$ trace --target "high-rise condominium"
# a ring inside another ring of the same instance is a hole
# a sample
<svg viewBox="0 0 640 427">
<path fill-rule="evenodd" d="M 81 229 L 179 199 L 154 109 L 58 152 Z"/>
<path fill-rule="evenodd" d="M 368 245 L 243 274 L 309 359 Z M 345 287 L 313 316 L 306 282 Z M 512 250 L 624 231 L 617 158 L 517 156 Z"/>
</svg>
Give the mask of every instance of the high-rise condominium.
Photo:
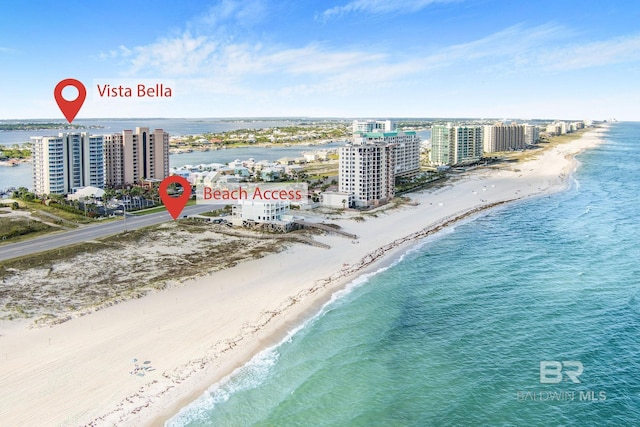
<svg viewBox="0 0 640 427">
<path fill-rule="evenodd" d="M 432 127 L 432 139 L 430 157 L 431 163 L 438 165 L 453 165 L 468 164 L 476 162 L 481 159 L 483 151 L 483 130 L 482 126 L 453 126 L 449 124 L 447 125 L 436 125 Z"/>
<path fill-rule="evenodd" d="M 393 198 L 395 193 L 395 151 L 393 145 L 381 143 L 353 143 L 339 148 L 339 192 L 354 195 L 354 202 L 356 207 L 366 207 L 382 204 Z"/>
<path fill-rule="evenodd" d="M 340 148 L 339 171 L 339 193 L 353 194 L 355 207 L 365 207 L 385 203 L 395 196 L 395 177 L 400 176 L 411 176 L 419 171 L 420 140 L 414 132 L 397 131 L 395 124 L 391 120 L 379 121 L 362 121 L 354 120 L 353 125 L 353 135 L 352 142 L 346 146 Z"/>
<path fill-rule="evenodd" d="M 139 184 L 142 179 L 163 179 L 169 175 L 169 134 L 161 129 L 156 129 L 151 132 L 147 127 L 137 127 L 135 131 L 125 130 L 120 133 L 104 136 L 105 144 L 105 154 L 106 186 L 113 188 L 120 188 L 128 185 Z"/>
<path fill-rule="evenodd" d="M 486 125 L 483 129 L 483 138 L 484 152 L 488 153 L 524 149 L 526 144 L 525 137 L 525 125 L 521 125 L 515 124 L 505 125 L 501 123 L 497 123 L 496 125 Z"/>
<path fill-rule="evenodd" d="M 33 147 L 33 174 L 34 192 L 39 195 L 48 194 L 67 194 L 73 192 L 77 188 L 88 186 L 94 186 L 100 188 L 104 187 L 105 182 L 103 148 L 103 137 L 99 135 L 90 135 L 86 133 L 61 133 L 57 136 L 32 137 Z"/>
</svg>

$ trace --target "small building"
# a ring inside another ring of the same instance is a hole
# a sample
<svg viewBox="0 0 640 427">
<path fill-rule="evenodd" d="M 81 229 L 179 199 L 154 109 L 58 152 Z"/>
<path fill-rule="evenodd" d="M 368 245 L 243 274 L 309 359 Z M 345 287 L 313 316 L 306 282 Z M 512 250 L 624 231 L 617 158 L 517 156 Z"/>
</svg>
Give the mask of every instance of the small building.
<svg viewBox="0 0 640 427">
<path fill-rule="evenodd" d="M 293 216 L 289 214 L 290 208 L 290 203 L 283 201 L 272 202 L 244 200 L 233 206 L 233 216 L 231 220 L 231 224 L 236 227 L 259 228 L 274 232 L 288 232 L 294 230 L 297 225 Z"/>
<path fill-rule="evenodd" d="M 102 198 L 105 192 L 103 189 L 91 186 L 85 186 L 87 187 L 76 188 L 74 193 L 66 195 L 68 200 L 72 200 L 91 199 Z"/>
<path fill-rule="evenodd" d="M 241 167 L 243 166 L 243 162 L 241 160 L 237 159 L 235 159 L 235 160 L 228 163 L 229 168 L 233 168 L 232 169 L 237 167 Z"/>
<path fill-rule="evenodd" d="M 261 180 L 268 182 L 276 181 L 281 177 L 284 172 L 284 167 L 266 167 L 261 170 L 260 175 Z"/>
<path fill-rule="evenodd" d="M 218 178 L 217 182 L 222 183 L 240 183 L 242 180 L 242 178 L 238 176 L 232 175 L 222 175 Z"/>
<path fill-rule="evenodd" d="M 250 172 L 249 169 L 243 166 L 237 166 L 233 168 L 234 172 L 234 175 L 246 178 L 250 176 Z"/>
<path fill-rule="evenodd" d="M 305 169 L 303 166 L 297 165 L 290 165 L 285 167 L 285 172 L 289 175 L 294 175 L 303 173 Z"/>
<path fill-rule="evenodd" d="M 203 175 L 201 181 L 197 182 L 202 184 L 207 185 L 218 182 L 219 178 L 220 179 L 221 175 L 219 171 L 210 171 Z"/>
<path fill-rule="evenodd" d="M 282 201 L 273 202 L 241 200 L 237 205 L 233 205 L 234 212 L 233 210 L 234 217 L 239 218 L 245 221 L 263 222 L 278 221 L 282 221 L 284 216 L 289 215 L 290 207 L 290 203 Z"/>
<path fill-rule="evenodd" d="M 311 152 L 313 153 L 303 153 L 304 159 L 308 162 L 314 162 L 318 160 L 319 158 L 318 154 L 315 152 Z"/>
<path fill-rule="evenodd" d="M 323 207 L 338 208 L 350 208 L 355 206 L 355 198 L 354 194 L 350 193 L 335 191 L 326 191 L 321 194 L 321 199 Z"/>
<path fill-rule="evenodd" d="M 176 175 L 188 180 L 190 178 L 191 172 L 191 171 L 184 169 L 175 169 L 171 171 L 172 176 L 173 175 Z"/>
<path fill-rule="evenodd" d="M 277 160 L 276 161 L 277 164 L 288 166 L 286 165 L 292 165 L 295 163 L 295 159 L 290 157 L 284 157 Z"/>
</svg>

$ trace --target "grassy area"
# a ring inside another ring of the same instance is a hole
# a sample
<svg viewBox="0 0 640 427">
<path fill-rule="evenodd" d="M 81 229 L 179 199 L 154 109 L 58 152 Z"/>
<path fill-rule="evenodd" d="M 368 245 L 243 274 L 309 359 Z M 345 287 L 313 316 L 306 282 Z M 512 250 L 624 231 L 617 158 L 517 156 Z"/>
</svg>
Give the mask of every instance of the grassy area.
<svg viewBox="0 0 640 427">
<path fill-rule="evenodd" d="M 232 213 L 232 205 L 226 205 L 225 207 L 221 209 L 217 209 L 202 213 L 199 215 L 210 217 L 216 217 L 220 216 L 224 214 L 229 215 Z"/>
<path fill-rule="evenodd" d="M 46 212 L 73 223 L 80 224 L 88 224 L 97 221 L 88 217 L 59 209 L 53 206 L 47 206 L 38 202 L 30 202 L 20 201 L 21 206 L 25 206 L 29 211 L 41 211 Z M 55 222 L 50 220 L 51 222 Z"/>
<path fill-rule="evenodd" d="M 45 234 L 58 229 L 44 223 L 26 218 L 0 218 L 0 244 L 5 244 L 12 243 Z"/>
<path fill-rule="evenodd" d="M 165 211 L 166 207 L 163 205 L 159 206 L 157 206 L 150 208 L 137 211 L 127 212 L 128 215 L 136 215 L 134 216 L 151 214 Z M 197 204 L 195 200 L 191 199 L 186 203 L 185 207 L 186 206 L 191 206 Z"/>
<path fill-rule="evenodd" d="M 65 261 L 69 261 L 79 255 L 89 252 L 93 252 L 97 250 L 118 247 L 127 243 L 136 243 L 158 229 L 159 226 L 155 225 L 146 227 L 102 238 L 97 241 L 74 244 L 43 252 L 37 253 L 0 262 L 0 279 L 2 279 L 7 269 L 18 269 L 22 270 L 32 268 L 47 268 L 53 263 Z"/>
<path fill-rule="evenodd" d="M 79 255 L 103 249 L 110 249 L 117 248 L 129 243 L 139 243 L 142 239 L 147 239 L 154 233 L 158 232 L 162 225 L 154 225 L 109 236 L 90 242 L 86 242 L 65 246 L 47 251 L 33 254 L 4 261 L 0 261 L 0 279 L 2 279 L 6 269 L 16 269 L 23 270 L 33 268 L 48 268 L 51 264 L 59 262 L 68 261 Z M 182 227 L 176 223 L 175 227 Z"/>
<path fill-rule="evenodd" d="M 34 324 L 51 325 L 127 300 L 141 297 L 150 291 L 166 288 L 168 280 L 180 280 L 231 267 L 245 260 L 259 258 L 283 249 L 288 244 L 285 240 L 263 239 L 254 236 L 222 236 L 209 224 L 202 224 L 195 221 L 178 221 L 115 235 L 95 241 L 60 248 L 15 259 L 0 262 L 0 281 L 9 286 L 0 286 L 0 319 L 34 319 Z"/>
<path fill-rule="evenodd" d="M 127 211 L 127 215 L 134 216 L 139 216 L 156 213 L 165 211 L 166 207 L 163 205 L 159 206 L 157 206 L 150 208 L 137 211 Z"/>
<path fill-rule="evenodd" d="M 79 244 L 64 246 L 53 250 L 37 253 L 0 262 L 0 279 L 4 279 L 8 269 L 13 269 L 24 270 L 34 268 L 49 268 L 52 263 L 62 261 L 67 261 L 80 254 L 105 246 L 100 244 L 84 242 Z"/>
<path fill-rule="evenodd" d="M 312 164 L 308 165 L 304 167 L 304 172 L 309 175 L 311 179 L 316 179 L 322 176 L 334 176 L 338 174 L 338 169 L 339 167 L 338 162 L 322 162 L 324 163 Z"/>
<path fill-rule="evenodd" d="M 432 174 L 428 176 L 426 175 L 414 181 L 407 181 L 396 183 L 396 195 L 400 196 L 400 195 L 424 189 L 429 188 L 435 183 L 447 178 L 445 174 Z"/>
</svg>

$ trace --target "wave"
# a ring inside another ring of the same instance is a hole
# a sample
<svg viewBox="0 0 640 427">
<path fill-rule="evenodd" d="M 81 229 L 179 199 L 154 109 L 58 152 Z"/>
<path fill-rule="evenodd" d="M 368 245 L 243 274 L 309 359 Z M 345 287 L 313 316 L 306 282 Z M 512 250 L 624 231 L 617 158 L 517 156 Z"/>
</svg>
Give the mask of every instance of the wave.
<svg viewBox="0 0 640 427">
<path fill-rule="evenodd" d="M 168 427 L 180 427 L 193 422 L 206 420 L 209 412 L 219 404 L 228 401 L 233 394 L 257 387 L 269 378 L 272 368 L 278 360 L 280 355 L 278 350 L 283 344 L 290 343 L 296 335 L 312 325 L 332 308 L 332 306 L 377 275 L 400 263 L 405 255 L 417 249 L 412 247 L 390 264 L 372 272 L 363 274 L 348 283 L 343 289 L 336 291 L 314 316 L 291 330 L 280 342 L 257 353 L 249 362 L 238 368 L 205 391 L 203 395 L 183 408 L 173 417 L 164 424 Z"/>
<path fill-rule="evenodd" d="M 319 319 L 334 307 L 333 306 L 374 277 L 396 266 L 405 260 L 407 256 L 419 251 L 425 246 L 457 231 L 456 226 L 470 222 L 477 218 L 480 212 L 487 213 L 500 207 L 503 203 L 497 203 L 492 206 L 474 210 L 463 214 L 429 230 L 424 230 L 415 236 L 416 240 L 387 264 L 371 272 L 361 274 L 350 282 L 343 288 L 333 293 L 330 298 L 315 315 L 289 331 L 287 335 L 278 343 L 259 352 L 248 362 L 211 386 L 202 396 L 181 409 L 177 414 L 166 422 L 166 427 L 175 427 L 187 425 L 192 422 L 207 420 L 207 415 L 216 405 L 226 402 L 233 394 L 257 387 L 269 378 L 272 368 L 276 363 L 280 355 L 278 350 L 283 344 L 290 343 L 297 334 L 312 326 Z"/>
<path fill-rule="evenodd" d="M 333 293 L 329 300 L 325 303 L 315 315 L 289 331 L 285 337 L 278 343 L 259 352 L 244 365 L 238 368 L 205 391 L 202 396 L 181 409 L 177 414 L 164 424 L 168 427 L 180 427 L 194 422 L 206 420 L 210 411 L 219 404 L 227 401 L 236 393 L 257 387 L 267 380 L 280 355 L 279 348 L 286 343 L 290 343 L 297 334 L 312 326 L 319 319 L 332 309 L 337 303 L 368 282 L 374 277 L 400 264 L 410 255 L 421 250 L 424 246 L 444 236 L 455 232 L 455 226 L 449 226 L 444 228 L 437 233 L 426 237 L 409 247 L 387 265 L 381 267 L 372 272 L 362 274 L 351 281 L 343 288 Z"/>
</svg>

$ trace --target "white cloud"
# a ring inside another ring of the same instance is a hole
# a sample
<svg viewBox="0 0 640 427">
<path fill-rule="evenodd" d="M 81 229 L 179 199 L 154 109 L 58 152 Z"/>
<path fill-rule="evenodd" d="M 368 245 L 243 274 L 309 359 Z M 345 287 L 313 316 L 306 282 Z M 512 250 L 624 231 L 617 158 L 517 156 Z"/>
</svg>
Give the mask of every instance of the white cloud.
<svg viewBox="0 0 640 427">
<path fill-rule="evenodd" d="M 374 53 L 355 51 L 343 51 L 337 52 L 331 51 L 327 51 L 318 45 L 308 45 L 304 47 L 292 49 L 285 49 L 270 53 L 261 58 L 259 56 L 255 58 L 257 62 L 262 62 L 261 66 L 266 66 L 266 70 L 275 71 L 280 71 L 292 74 L 306 75 L 329 74 L 339 73 L 352 67 L 361 67 L 381 62 L 385 60 L 385 55 Z"/>
<path fill-rule="evenodd" d="M 131 68 L 128 73 L 135 75 L 140 74 L 148 75 L 155 74 L 175 76 L 201 73 L 214 61 L 212 55 L 216 52 L 217 44 L 205 36 L 195 37 L 186 32 L 180 36 L 171 38 L 165 38 L 146 46 L 139 46 L 131 49 Z"/>
<path fill-rule="evenodd" d="M 640 35 L 633 35 L 625 37 L 621 37 L 608 40 L 564 46 L 560 48 L 551 48 L 546 51 L 541 53 L 535 60 L 538 66 L 548 69 L 555 70 L 571 70 L 605 66 L 607 65 L 636 62 L 640 60 Z"/>
<path fill-rule="evenodd" d="M 216 33 L 233 33 L 235 29 L 240 28 L 244 29 L 252 26 L 264 20 L 267 14 L 267 9 L 263 0 L 246 0 L 242 1 L 232 0 L 221 0 L 213 5 L 201 15 L 187 24 L 187 30 L 198 34 L 203 33 L 209 34 Z"/>
<path fill-rule="evenodd" d="M 320 16 L 321 20 L 328 20 L 332 18 L 338 18 L 351 13 L 383 14 L 394 13 L 411 13 L 416 12 L 433 4 L 438 3 L 449 3 L 458 1 L 460 0 L 397 0 L 393 1 L 387 0 L 354 0 L 344 5 L 333 7 L 322 12 Z"/>
<path fill-rule="evenodd" d="M 107 52 L 100 52 L 97 57 L 102 60 L 107 60 L 116 58 L 121 57 L 126 57 L 130 56 L 133 52 L 124 45 L 120 45 L 117 49 L 113 49 Z"/>
<path fill-rule="evenodd" d="M 450 65 L 486 59 L 485 64 L 486 68 L 495 71 L 512 72 L 525 70 L 540 71 L 564 71 L 636 62 L 640 60 L 640 34 L 577 44 L 569 41 L 576 35 L 571 31 L 559 25 L 548 24 L 530 28 L 518 25 L 503 30 L 481 39 L 449 47 L 427 58 L 426 62 L 436 66 Z"/>
<path fill-rule="evenodd" d="M 334 51 L 328 50 L 317 44 L 311 44 L 298 48 L 276 47 L 267 47 L 261 44 L 237 43 L 222 44 L 215 41 L 210 37 L 204 36 L 196 37 L 185 31 L 182 35 L 171 38 L 164 38 L 147 46 L 139 46 L 129 49 L 124 47 L 110 52 L 108 56 L 128 57 L 131 66 L 127 73 L 133 75 L 142 73 L 178 76 L 183 75 L 219 75 L 223 73 L 229 73 L 239 78 L 248 75 L 263 75 L 277 73 L 296 75 L 328 75 L 339 73 L 352 67 L 359 67 L 386 62 L 387 55 L 354 50 Z"/>
<path fill-rule="evenodd" d="M 205 84 L 201 91 L 213 93 L 261 93 L 282 96 L 335 93 L 340 96 L 371 91 L 400 84 L 408 77 L 426 78 L 433 71 L 450 67 L 456 71 L 467 72 L 473 79 L 482 73 L 507 74 L 528 70 L 556 70 L 603 65 L 614 62 L 637 60 L 640 55 L 640 36 L 616 39 L 575 46 L 567 44 L 573 33 L 562 26 L 549 24 L 530 28 L 520 25 L 513 26 L 476 40 L 449 46 L 424 54 L 417 52 L 411 57 L 399 59 L 391 53 L 353 49 L 333 49 L 317 43 L 294 47 L 222 41 L 209 35 L 192 35 L 189 30 L 180 35 L 161 39 L 152 44 L 130 48 L 122 46 L 108 53 L 127 61 L 130 66 L 127 74 L 131 76 L 155 76 L 181 78 L 186 82 L 209 80 L 225 84 Z M 227 16 L 238 11 L 229 6 L 229 10 L 220 15 Z"/>
<path fill-rule="evenodd" d="M 424 63 L 425 68 L 437 68 L 487 59 L 492 60 L 496 64 L 508 65 L 510 67 L 521 58 L 537 54 L 551 43 L 556 43 L 561 39 L 565 38 L 571 33 L 562 27 L 554 25 L 543 25 L 532 28 L 526 28 L 521 25 L 516 25 L 476 40 L 443 48 L 425 58 Z"/>
<path fill-rule="evenodd" d="M 578 44 L 573 43 L 580 35 L 561 25 L 549 24 L 530 27 L 519 24 L 467 42 L 422 51 L 412 50 L 410 57 L 390 43 L 388 48 L 381 47 L 332 45 L 328 43 L 290 41 L 283 43 L 266 42 L 269 35 L 254 36 L 242 26 L 265 19 L 262 1 L 243 2 L 222 0 L 201 17 L 185 25 L 181 33 L 163 37 L 150 44 L 137 46 L 120 46 L 102 55 L 106 59 L 120 61 L 126 78 L 159 77 L 175 79 L 181 112 L 194 111 L 192 115 L 239 114 L 267 111 L 271 114 L 299 111 L 329 111 L 333 108 L 413 108 L 448 87 L 459 85 L 468 88 L 484 84 L 491 85 L 491 93 L 498 93 L 508 82 L 525 81 L 521 76 L 536 73 L 552 74 L 580 68 L 595 67 L 640 60 L 640 35 Z M 411 12 L 445 0 L 432 0 L 391 2 L 356 0 L 324 12 L 334 16 L 355 12 L 376 14 Z M 404 94 L 402 103 L 393 102 L 393 94 Z M 462 97 L 457 95 L 450 98 L 456 102 Z"/>
</svg>

